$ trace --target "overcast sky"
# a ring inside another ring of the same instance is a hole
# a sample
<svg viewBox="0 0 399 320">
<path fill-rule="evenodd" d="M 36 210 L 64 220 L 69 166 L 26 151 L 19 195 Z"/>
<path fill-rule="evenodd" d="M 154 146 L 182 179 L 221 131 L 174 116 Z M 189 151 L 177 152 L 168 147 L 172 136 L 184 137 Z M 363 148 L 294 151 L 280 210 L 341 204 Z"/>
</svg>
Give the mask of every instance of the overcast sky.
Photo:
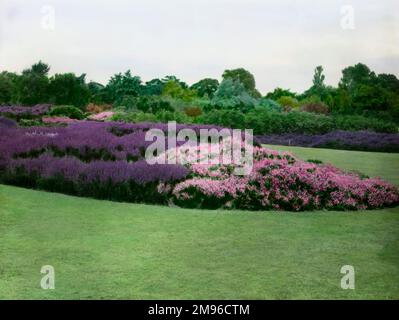
<svg viewBox="0 0 399 320">
<path fill-rule="evenodd" d="M 327 84 L 336 85 L 340 77 L 342 68 L 360 62 L 365 63 L 378 73 L 392 73 L 399 76 L 399 0 L 243 0 L 148 0 L 142 1 L 104 0 L 28 0 L 0 0 L 0 70 L 20 71 L 40 59 L 51 65 L 51 73 L 64 72 L 87 73 L 87 79 L 105 83 L 112 74 L 130 69 L 145 81 L 171 74 L 191 84 L 205 77 L 220 78 L 224 69 L 243 67 L 254 73 L 258 88 L 263 94 L 279 86 L 301 92 L 310 86 L 315 65 L 324 65 Z M 348 5 L 353 9 L 353 21 L 351 11 Z"/>
</svg>

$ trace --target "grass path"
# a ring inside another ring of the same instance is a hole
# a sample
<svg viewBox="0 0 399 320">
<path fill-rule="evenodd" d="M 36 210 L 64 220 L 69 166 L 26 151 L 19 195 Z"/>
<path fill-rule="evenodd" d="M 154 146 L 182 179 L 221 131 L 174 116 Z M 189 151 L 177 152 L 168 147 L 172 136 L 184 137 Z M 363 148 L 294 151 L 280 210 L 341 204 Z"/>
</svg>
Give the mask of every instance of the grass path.
<svg viewBox="0 0 399 320">
<path fill-rule="evenodd" d="M 314 298 L 347 299 L 399 299 L 399 208 L 374 211 L 352 212 L 322 212 L 293 213 L 189 210 L 165 207 L 100 201 L 0 185 L 0 299 L 31 298 L 92 299 L 110 298 L 141 299 L 300 299 Z M 352 158 L 360 167 L 359 171 L 383 176 L 398 182 L 398 171 L 392 173 L 399 163 L 393 159 L 377 160 L 381 154 L 370 153 L 367 161 L 361 161 L 352 153 L 331 151 L 331 158 L 325 150 L 295 150 L 299 156 L 346 164 L 350 170 Z M 356 290 L 342 290 L 340 286 L 340 267 L 347 264 L 354 265 L 356 274 Z M 40 290 L 40 267 L 48 264 L 54 266 L 56 277 L 56 290 Z M 373 168 L 372 161 L 381 161 L 381 166 Z"/>
</svg>

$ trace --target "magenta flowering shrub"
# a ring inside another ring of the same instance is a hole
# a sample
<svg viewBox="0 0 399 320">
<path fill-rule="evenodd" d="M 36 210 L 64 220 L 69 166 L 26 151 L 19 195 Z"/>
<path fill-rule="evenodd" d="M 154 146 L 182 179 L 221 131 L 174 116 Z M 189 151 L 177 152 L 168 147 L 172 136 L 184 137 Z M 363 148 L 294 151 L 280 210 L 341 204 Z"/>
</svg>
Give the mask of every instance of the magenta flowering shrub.
<svg viewBox="0 0 399 320">
<path fill-rule="evenodd" d="M 379 179 L 363 179 L 354 173 L 346 173 L 330 165 L 319 165 L 299 160 L 287 153 L 283 154 L 263 148 L 255 148 L 255 159 L 252 173 L 246 176 L 238 176 L 232 175 L 229 166 L 194 164 L 191 168 L 191 177 L 177 184 L 172 191 L 173 201 L 180 206 L 206 208 L 235 208 L 255 210 L 281 209 L 294 211 L 319 209 L 351 210 L 380 208 L 387 206 L 397 205 L 399 201 L 398 189 L 394 186 Z"/>
</svg>

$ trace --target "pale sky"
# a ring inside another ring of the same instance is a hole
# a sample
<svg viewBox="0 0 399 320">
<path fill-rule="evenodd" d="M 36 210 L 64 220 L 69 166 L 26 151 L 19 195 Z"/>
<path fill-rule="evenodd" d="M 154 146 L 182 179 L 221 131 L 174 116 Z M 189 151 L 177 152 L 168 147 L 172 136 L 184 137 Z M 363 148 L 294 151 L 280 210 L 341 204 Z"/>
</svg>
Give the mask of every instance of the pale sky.
<svg viewBox="0 0 399 320">
<path fill-rule="evenodd" d="M 65 72 L 86 73 L 88 81 L 97 81 L 105 84 L 111 75 L 129 69 L 145 81 L 173 74 L 190 84 L 206 77 L 220 78 L 225 69 L 244 67 L 254 74 L 258 89 L 264 94 L 278 86 L 296 91 L 302 91 L 310 86 L 314 68 L 318 65 L 324 65 L 327 84 L 337 85 L 344 67 L 361 61 L 378 73 L 392 73 L 399 77 L 399 0 L 234 0 L 129 0 L 62 0 L 0 0 L 0 71 L 5 70 L 18 72 L 41 59 L 51 65 L 51 74 Z M 353 7 L 353 20 L 351 13 Z"/>
</svg>

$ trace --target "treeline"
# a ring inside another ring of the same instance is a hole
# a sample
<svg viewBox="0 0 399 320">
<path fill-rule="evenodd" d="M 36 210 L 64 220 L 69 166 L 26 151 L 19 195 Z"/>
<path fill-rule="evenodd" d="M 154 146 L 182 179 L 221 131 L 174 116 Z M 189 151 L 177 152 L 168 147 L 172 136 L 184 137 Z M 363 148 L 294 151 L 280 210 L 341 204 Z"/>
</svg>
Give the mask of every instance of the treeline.
<svg viewBox="0 0 399 320">
<path fill-rule="evenodd" d="M 301 93 L 294 92 L 288 89 L 278 88 L 264 95 L 257 90 L 254 76 L 248 71 L 242 68 L 224 71 L 220 83 L 217 79 L 205 78 L 190 86 L 185 82 L 172 75 L 143 82 L 140 77 L 128 71 L 113 75 L 106 85 L 95 82 L 87 82 L 85 74 L 77 75 L 70 73 L 49 75 L 50 66 L 40 61 L 19 74 L 6 71 L 0 72 L 0 104 L 5 105 L 15 104 L 24 105 L 33 105 L 43 103 L 49 103 L 55 105 L 73 105 L 85 111 L 88 104 L 101 105 L 107 104 L 127 113 L 135 113 L 158 114 L 164 112 L 181 113 L 183 117 L 195 118 L 204 117 L 211 111 L 219 110 L 218 114 L 235 111 L 239 114 L 245 114 L 259 110 L 274 112 L 287 112 L 300 111 L 330 115 L 358 115 L 399 123 L 399 80 L 394 74 L 377 74 L 361 63 L 342 69 L 342 76 L 337 87 L 326 85 L 322 66 L 316 67 L 311 88 Z M 133 118 L 139 115 L 126 115 Z"/>
</svg>

